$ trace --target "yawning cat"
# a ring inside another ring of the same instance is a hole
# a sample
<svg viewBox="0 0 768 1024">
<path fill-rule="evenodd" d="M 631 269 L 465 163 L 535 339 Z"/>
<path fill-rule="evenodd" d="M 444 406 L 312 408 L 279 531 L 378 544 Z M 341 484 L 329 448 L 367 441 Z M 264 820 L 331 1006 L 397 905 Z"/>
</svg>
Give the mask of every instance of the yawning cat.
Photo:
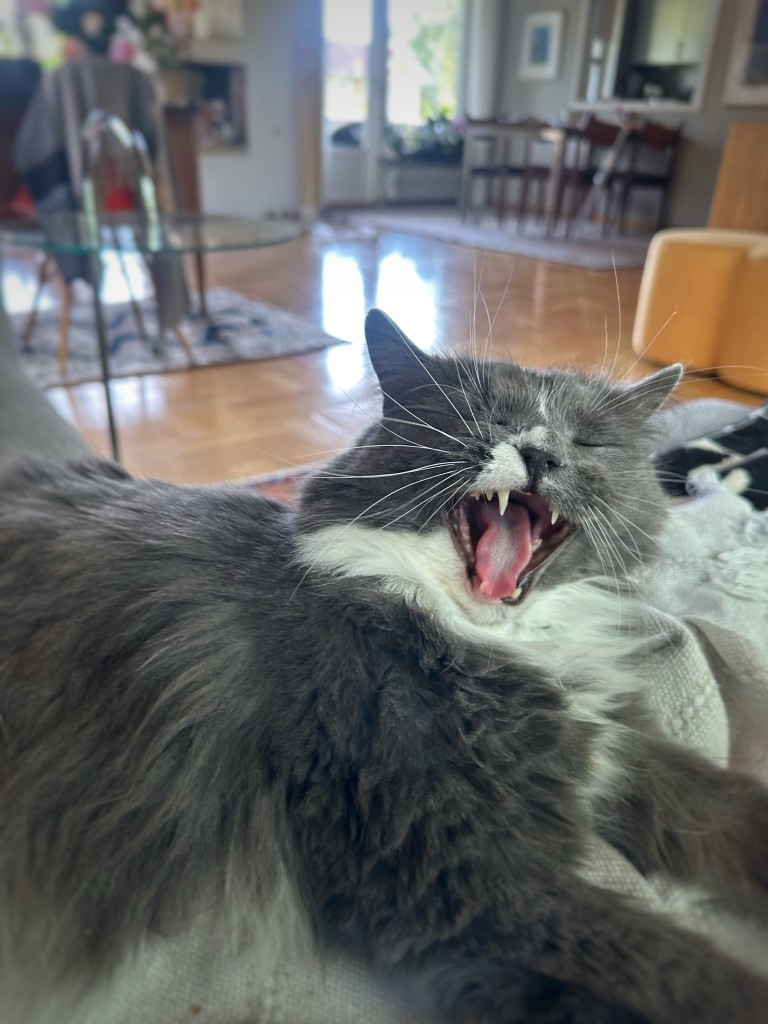
<svg viewBox="0 0 768 1024">
<path fill-rule="evenodd" d="M 382 416 L 354 445 L 309 479 L 294 512 L 236 487 L 194 488 L 133 479 L 111 463 L 20 463 L 0 481 L 0 1021 L 78 1021 L 78 1003 L 151 934 L 171 934 L 203 915 L 222 926 L 254 925 L 280 892 L 281 928 L 293 920 L 318 948 L 352 952 L 444 1021 L 508 1024 L 528 1022 L 757 1024 L 768 1008 L 768 984 L 691 933 L 586 880 L 583 861 L 593 836 L 610 842 L 641 871 L 696 881 L 768 921 L 768 795 L 758 784 L 665 740 L 644 703 L 642 670 L 615 672 L 631 645 L 632 574 L 654 556 L 664 503 L 650 460 L 653 415 L 681 377 L 675 366 L 630 386 L 572 373 L 425 355 L 376 310 L 366 322 L 369 352 L 384 394 Z M 613 609 L 626 617 L 619 635 Z"/>
</svg>

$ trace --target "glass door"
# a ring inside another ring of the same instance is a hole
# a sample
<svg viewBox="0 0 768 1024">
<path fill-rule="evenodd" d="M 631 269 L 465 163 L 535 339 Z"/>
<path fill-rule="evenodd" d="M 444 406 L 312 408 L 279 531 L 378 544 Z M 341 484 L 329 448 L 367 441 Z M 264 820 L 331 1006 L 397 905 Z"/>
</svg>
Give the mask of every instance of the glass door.
<svg viewBox="0 0 768 1024">
<path fill-rule="evenodd" d="M 415 175 L 423 174 L 428 194 L 446 168 L 457 170 L 461 159 L 461 141 L 454 123 L 461 105 L 465 0 L 356 0 L 324 0 L 325 75 L 324 110 L 324 202 L 329 205 L 373 204 L 383 200 L 410 199 Z"/>
<path fill-rule="evenodd" d="M 323 16 L 324 56 L 323 138 L 324 203 L 335 205 L 351 205 L 376 202 L 377 184 L 372 170 L 378 159 L 376 134 L 373 130 L 376 111 L 377 93 L 375 86 L 376 55 L 374 45 L 374 0 L 325 0 Z"/>
</svg>

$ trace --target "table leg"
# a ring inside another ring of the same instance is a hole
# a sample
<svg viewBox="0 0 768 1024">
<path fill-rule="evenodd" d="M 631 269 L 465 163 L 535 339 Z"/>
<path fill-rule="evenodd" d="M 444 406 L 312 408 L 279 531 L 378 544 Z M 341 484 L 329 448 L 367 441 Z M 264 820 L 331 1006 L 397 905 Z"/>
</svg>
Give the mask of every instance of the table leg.
<svg viewBox="0 0 768 1024">
<path fill-rule="evenodd" d="M 119 443 L 110 394 L 110 383 L 108 353 L 108 341 L 103 308 L 101 300 L 99 281 L 94 288 L 94 307 L 99 353 L 105 396 L 112 455 L 115 461 L 120 461 Z"/>
<path fill-rule="evenodd" d="M 461 221 L 464 222 L 468 213 L 471 184 L 471 166 L 472 150 L 474 142 L 473 136 L 471 130 L 467 130 L 465 135 L 460 187 L 459 198 L 459 216 Z"/>
<path fill-rule="evenodd" d="M 556 226 L 558 203 L 565 167 L 565 157 L 567 137 L 564 131 L 558 131 L 553 140 L 554 146 L 546 205 L 545 228 L 547 237 L 552 235 Z"/>
<path fill-rule="evenodd" d="M 206 292 L 206 282 L 205 259 L 203 251 L 199 248 L 195 253 L 195 260 L 200 312 L 204 320 L 210 322 L 211 318 L 207 307 Z"/>
<path fill-rule="evenodd" d="M 503 223 L 506 215 L 506 191 L 509 177 L 508 170 L 512 162 L 512 140 L 508 135 L 499 138 L 499 173 L 497 207 L 497 221 L 500 227 Z"/>
</svg>

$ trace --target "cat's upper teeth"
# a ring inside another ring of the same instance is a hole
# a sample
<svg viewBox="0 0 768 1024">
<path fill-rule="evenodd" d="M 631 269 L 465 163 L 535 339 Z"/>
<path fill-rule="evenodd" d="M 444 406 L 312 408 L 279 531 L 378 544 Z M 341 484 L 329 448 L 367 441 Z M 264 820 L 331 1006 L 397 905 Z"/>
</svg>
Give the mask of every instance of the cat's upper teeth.
<svg viewBox="0 0 768 1024">
<path fill-rule="evenodd" d="M 493 501 L 495 496 L 498 500 L 500 516 L 504 515 L 509 502 L 509 497 L 510 491 L 507 489 L 497 491 L 490 489 L 477 492 L 477 498 L 484 497 L 489 502 Z"/>
<path fill-rule="evenodd" d="M 552 507 L 551 512 L 551 525 L 555 525 L 560 517 L 560 512 L 554 507 Z"/>
</svg>

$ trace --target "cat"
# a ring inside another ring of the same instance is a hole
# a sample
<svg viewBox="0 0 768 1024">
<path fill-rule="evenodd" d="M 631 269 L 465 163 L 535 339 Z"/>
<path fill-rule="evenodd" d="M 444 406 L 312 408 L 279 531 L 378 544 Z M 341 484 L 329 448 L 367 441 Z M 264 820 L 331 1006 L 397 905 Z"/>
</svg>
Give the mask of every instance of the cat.
<svg viewBox="0 0 768 1024">
<path fill-rule="evenodd" d="M 293 510 L 234 486 L 200 488 L 137 480 L 112 463 L 21 461 L 0 482 L 0 1020 L 11 1021 L 78 1020 L 77 1003 L 149 936 L 182 930 L 201 912 L 231 927 L 254 921 L 280 895 L 279 920 L 323 950 L 354 953 L 445 1021 L 502 1024 L 535 1022 L 756 1024 L 768 1006 L 768 983 L 693 933 L 586 879 L 582 867 L 591 838 L 607 840 L 642 872 L 703 883 L 738 907 L 768 918 L 768 794 L 755 780 L 715 766 L 664 737 L 644 702 L 641 666 L 618 682 L 609 657 L 568 661 L 569 638 L 582 655 L 599 632 L 591 611 L 614 599 L 631 608 L 631 574 L 655 558 L 665 502 L 651 462 L 654 415 L 679 381 L 678 365 L 631 384 L 570 372 L 424 354 L 379 310 L 366 318 L 366 344 L 382 390 L 382 414 L 354 445 L 309 477 Z M 554 627 L 562 661 L 530 635 L 533 622 Z"/>
</svg>

